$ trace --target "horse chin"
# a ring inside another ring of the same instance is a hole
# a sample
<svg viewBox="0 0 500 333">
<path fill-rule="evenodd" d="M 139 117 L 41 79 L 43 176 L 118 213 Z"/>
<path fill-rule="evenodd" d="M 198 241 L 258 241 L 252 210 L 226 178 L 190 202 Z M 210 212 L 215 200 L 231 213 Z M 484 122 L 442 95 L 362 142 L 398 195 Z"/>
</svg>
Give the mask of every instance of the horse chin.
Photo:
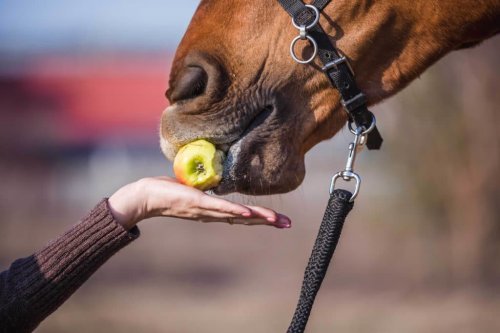
<svg viewBox="0 0 500 333">
<path fill-rule="evenodd" d="M 216 194 L 223 195 L 235 192 L 248 195 L 269 195 L 289 192 L 297 188 L 302 181 L 305 173 L 305 169 L 303 161 L 299 157 L 284 151 L 280 153 L 273 154 L 269 154 L 267 145 L 277 146 L 269 142 L 263 143 L 259 141 L 260 134 L 257 130 L 256 132 L 241 138 L 230 147 L 224 164 L 222 180 L 220 184 L 212 191 Z"/>
</svg>

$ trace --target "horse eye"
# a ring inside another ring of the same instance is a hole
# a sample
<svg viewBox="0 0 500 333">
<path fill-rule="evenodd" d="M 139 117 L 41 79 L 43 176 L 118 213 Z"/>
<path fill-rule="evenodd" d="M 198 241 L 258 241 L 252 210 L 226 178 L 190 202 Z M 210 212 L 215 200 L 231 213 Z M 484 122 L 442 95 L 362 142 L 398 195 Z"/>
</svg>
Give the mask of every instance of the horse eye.
<svg viewBox="0 0 500 333">
<path fill-rule="evenodd" d="M 201 95 L 204 93 L 207 85 L 208 79 L 207 73 L 203 68 L 195 66 L 185 68 L 179 77 L 172 85 L 170 89 L 167 93 L 167 95 L 172 103 L 178 102 L 183 100 L 192 99 Z"/>
</svg>

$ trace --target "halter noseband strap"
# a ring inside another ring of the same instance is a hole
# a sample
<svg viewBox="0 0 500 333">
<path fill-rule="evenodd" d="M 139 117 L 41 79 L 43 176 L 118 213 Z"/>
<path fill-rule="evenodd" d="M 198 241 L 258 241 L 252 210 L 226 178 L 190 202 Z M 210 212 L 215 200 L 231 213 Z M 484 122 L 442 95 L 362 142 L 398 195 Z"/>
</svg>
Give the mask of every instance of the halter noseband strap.
<svg viewBox="0 0 500 333">
<path fill-rule="evenodd" d="M 293 58 L 302 63 L 308 63 L 314 60 L 316 53 L 323 65 L 322 71 L 328 76 L 333 86 L 340 92 L 343 107 L 349 116 L 349 121 L 358 127 L 362 127 L 368 129 L 374 125 L 375 119 L 374 115 L 368 110 L 366 97 L 358 87 L 355 80 L 354 73 L 346 57 L 339 52 L 331 42 L 329 37 L 324 31 L 318 22 L 313 25 L 319 17 L 319 14 L 332 0 L 314 0 L 311 5 L 306 5 L 300 0 L 277 0 L 292 18 L 295 26 L 299 29 L 300 35 L 296 38 L 292 44 L 291 51 Z M 298 39 L 308 39 L 314 47 L 315 51 L 314 56 L 308 60 L 302 61 L 296 59 L 294 51 L 294 46 Z M 383 140 L 376 126 L 369 132 L 366 145 L 370 149 L 375 150 L 380 149 Z"/>
</svg>

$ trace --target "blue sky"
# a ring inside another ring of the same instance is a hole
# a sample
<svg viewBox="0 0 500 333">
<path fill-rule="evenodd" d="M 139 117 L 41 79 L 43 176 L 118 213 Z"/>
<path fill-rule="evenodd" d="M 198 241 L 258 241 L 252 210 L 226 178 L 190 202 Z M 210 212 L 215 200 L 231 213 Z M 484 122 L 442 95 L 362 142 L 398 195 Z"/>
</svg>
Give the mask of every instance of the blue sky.
<svg viewBox="0 0 500 333">
<path fill-rule="evenodd" d="M 55 52 L 70 52 L 126 50 L 135 51 L 150 51 L 172 49 L 176 47 L 186 28 L 199 2 L 194 0 L 87 0 L 83 1 L 61 0 L 44 0 L 40 1 L 26 0 L 0 0 L 0 52 L 21 54 Z"/>
</svg>

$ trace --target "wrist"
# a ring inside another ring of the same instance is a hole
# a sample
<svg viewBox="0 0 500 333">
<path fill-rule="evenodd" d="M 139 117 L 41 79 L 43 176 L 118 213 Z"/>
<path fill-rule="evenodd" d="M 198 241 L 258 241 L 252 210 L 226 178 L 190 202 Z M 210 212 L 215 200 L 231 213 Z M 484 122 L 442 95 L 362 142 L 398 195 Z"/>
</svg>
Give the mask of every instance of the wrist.
<svg viewBox="0 0 500 333">
<path fill-rule="evenodd" d="M 144 219 L 144 205 L 143 194 L 138 181 L 134 183 L 130 184 L 123 187 L 113 194 L 108 200 L 108 207 L 116 222 L 124 227 L 124 229 L 129 230 L 133 228 L 137 223 Z"/>
</svg>

